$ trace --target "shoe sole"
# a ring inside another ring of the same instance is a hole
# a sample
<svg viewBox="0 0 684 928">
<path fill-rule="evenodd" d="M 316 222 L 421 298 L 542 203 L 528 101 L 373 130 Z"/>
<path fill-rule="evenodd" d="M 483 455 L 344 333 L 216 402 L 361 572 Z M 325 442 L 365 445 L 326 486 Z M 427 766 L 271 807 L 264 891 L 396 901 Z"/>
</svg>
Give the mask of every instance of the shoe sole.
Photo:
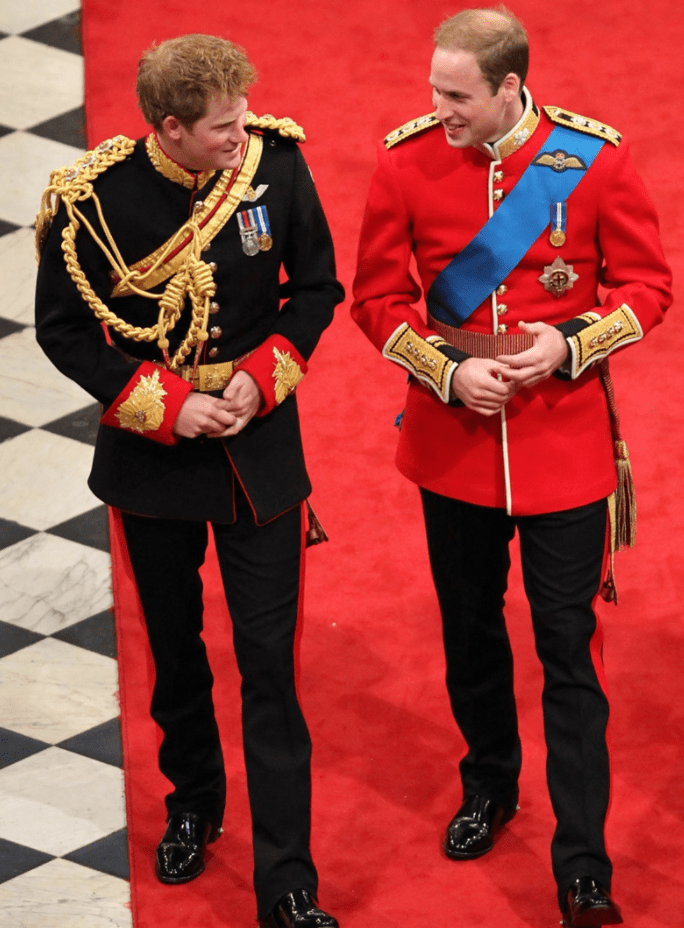
<svg viewBox="0 0 684 928">
<path fill-rule="evenodd" d="M 612 910 L 599 908 L 594 910 L 588 910 L 580 915 L 574 920 L 569 920 L 564 916 L 561 921 L 562 928 L 600 928 L 604 925 L 615 925 L 624 923 L 622 917 Z"/>
</svg>

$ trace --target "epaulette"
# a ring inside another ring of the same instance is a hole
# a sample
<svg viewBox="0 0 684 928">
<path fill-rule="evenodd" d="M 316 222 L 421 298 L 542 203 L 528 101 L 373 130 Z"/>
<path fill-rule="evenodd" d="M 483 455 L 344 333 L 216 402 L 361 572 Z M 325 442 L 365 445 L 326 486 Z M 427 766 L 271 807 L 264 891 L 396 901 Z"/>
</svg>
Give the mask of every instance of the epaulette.
<svg viewBox="0 0 684 928">
<path fill-rule="evenodd" d="M 434 114 L 428 114 L 417 118 L 406 123 L 388 134 L 384 140 L 385 147 L 389 149 L 400 142 L 440 123 Z"/>
<path fill-rule="evenodd" d="M 278 119 L 269 114 L 259 117 L 252 112 L 248 111 L 246 115 L 246 126 L 252 128 L 264 129 L 277 131 L 282 137 L 294 139 L 295 141 L 304 142 L 306 139 L 303 129 L 290 118 L 286 117 Z"/>
<path fill-rule="evenodd" d="M 86 199 L 92 192 L 90 185 L 94 179 L 114 164 L 124 160 L 132 154 L 136 142 L 122 135 L 101 142 L 95 149 L 85 153 L 70 166 L 51 171 L 49 184 L 42 197 L 41 208 L 36 220 L 36 252 L 38 259 L 50 224 L 56 214 L 62 199 L 68 199 L 72 201 Z"/>
<path fill-rule="evenodd" d="M 611 127 L 598 121 L 580 115 L 556 106 L 543 106 L 544 110 L 551 121 L 557 124 L 588 134 L 595 136 L 618 146 L 622 138 L 621 134 Z"/>
</svg>

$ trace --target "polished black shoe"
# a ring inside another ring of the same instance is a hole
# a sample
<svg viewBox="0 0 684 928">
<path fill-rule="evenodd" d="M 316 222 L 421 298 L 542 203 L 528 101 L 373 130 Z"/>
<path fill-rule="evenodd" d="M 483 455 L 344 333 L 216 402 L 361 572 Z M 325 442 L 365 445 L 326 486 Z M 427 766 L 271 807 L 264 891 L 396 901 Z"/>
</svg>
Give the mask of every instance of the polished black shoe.
<svg viewBox="0 0 684 928">
<path fill-rule="evenodd" d="M 298 889 L 283 896 L 267 916 L 258 920 L 260 928 L 340 928 L 337 920 L 319 908 L 316 900 L 306 890 Z"/>
<path fill-rule="evenodd" d="M 516 814 L 517 808 L 508 809 L 481 795 L 472 795 L 465 797 L 459 810 L 448 826 L 444 843 L 444 851 L 449 858 L 457 860 L 475 859 L 487 853 L 492 849 L 497 832 Z"/>
<path fill-rule="evenodd" d="M 598 926 L 619 924 L 623 921 L 620 910 L 607 891 L 591 877 L 581 877 L 573 882 L 567 893 L 565 905 L 562 911 L 562 925 L 566 928 L 594 928 Z"/>
<path fill-rule="evenodd" d="M 205 867 L 204 854 L 206 845 L 218 839 L 223 830 L 201 816 L 189 812 L 174 814 L 169 818 L 166 831 L 156 851 L 155 867 L 156 875 L 161 882 L 169 884 L 178 884 L 188 882 L 201 874 Z"/>
</svg>

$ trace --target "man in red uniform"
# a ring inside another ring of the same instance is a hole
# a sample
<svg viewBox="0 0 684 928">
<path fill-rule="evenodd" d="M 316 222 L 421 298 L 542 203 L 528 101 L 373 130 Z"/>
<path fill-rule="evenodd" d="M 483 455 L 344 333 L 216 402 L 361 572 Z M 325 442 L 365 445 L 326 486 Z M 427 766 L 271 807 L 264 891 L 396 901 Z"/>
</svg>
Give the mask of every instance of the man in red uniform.
<svg viewBox="0 0 684 928">
<path fill-rule="evenodd" d="M 527 37 L 521 24 L 506 10 L 465 10 L 438 27 L 430 77 L 435 112 L 404 125 L 385 138 L 371 185 L 361 237 L 353 317 L 383 355 L 411 373 L 397 456 L 400 471 L 420 487 L 433 576 L 442 613 L 449 699 L 468 750 L 460 765 L 464 801 L 447 830 L 444 849 L 452 860 L 473 859 L 491 850 L 495 835 L 517 810 L 521 753 L 514 696 L 512 657 L 503 614 L 511 537 L 519 531 L 524 581 L 544 676 L 543 708 L 548 755 L 548 784 L 557 823 L 552 843 L 552 862 L 565 926 L 620 923 L 620 911 L 610 896 L 612 868 L 604 843 L 604 826 L 609 801 L 608 704 L 601 686 L 600 645 L 594 601 L 601 588 L 606 541 L 615 535 L 616 452 L 626 458 L 614 420 L 606 356 L 637 340 L 660 321 L 670 301 L 670 278 L 659 241 L 656 215 L 619 134 L 609 127 L 556 106 L 538 107 L 524 85 L 528 61 Z M 427 305 L 427 318 L 417 305 L 422 291 L 408 269 L 413 251 Z M 609 578 L 602 592 L 615 595 Z"/>
</svg>

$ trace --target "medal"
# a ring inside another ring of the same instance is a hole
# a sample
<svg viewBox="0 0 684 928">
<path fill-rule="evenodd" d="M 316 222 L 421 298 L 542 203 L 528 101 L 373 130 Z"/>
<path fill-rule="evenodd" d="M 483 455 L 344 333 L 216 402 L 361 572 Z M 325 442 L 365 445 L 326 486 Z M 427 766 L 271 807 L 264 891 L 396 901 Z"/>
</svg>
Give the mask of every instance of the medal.
<svg viewBox="0 0 684 928">
<path fill-rule="evenodd" d="M 253 256 L 259 253 L 258 230 L 250 215 L 251 211 L 245 211 L 237 215 L 238 222 L 242 244 L 242 250 L 248 256 Z"/>
<path fill-rule="evenodd" d="M 565 202 L 557 202 L 551 204 L 551 232 L 549 238 L 551 244 L 555 247 L 560 247 L 566 242 L 566 222 L 567 214 Z"/>
<path fill-rule="evenodd" d="M 263 233 L 265 234 L 260 235 L 258 240 L 259 246 L 259 250 L 263 251 L 267 251 L 271 249 L 272 245 L 272 239 L 269 234 Z"/>
<path fill-rule="evenodd" d="M 556 298 L 560 298 L 566 292 L 573 287 L 575 281 L 579 279 L 579 275 L 575 274 L 572 266 L 566 264 L 560 256 L 557 256 L 552 264 L 544 267 L 544 272 L 538 279 L 543 285 L 545 290 L 549 292 Z"/>
<path fill-rule="evenodd" d="M 249 213 L 254 213 L 254 219 L 257 225 L 259 233 L 259 247 L 261 251 L 267 251 L 271 249 L 273 242 L 271 235 L 270 224 L 267 211 L 266 206 L 262 205 L 257 207 Z"/>
</svg>

